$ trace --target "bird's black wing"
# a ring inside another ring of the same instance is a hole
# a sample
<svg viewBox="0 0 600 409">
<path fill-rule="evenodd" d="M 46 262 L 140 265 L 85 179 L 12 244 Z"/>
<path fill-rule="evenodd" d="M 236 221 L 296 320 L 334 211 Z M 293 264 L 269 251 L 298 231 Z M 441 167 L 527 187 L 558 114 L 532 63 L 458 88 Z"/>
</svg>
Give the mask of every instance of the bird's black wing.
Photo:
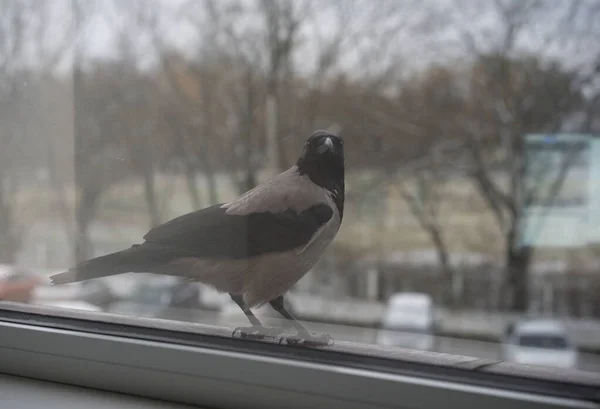
<svg viewBox="0 0 600 409">
<path fill-rule="evenodd" d="M 193 257 L 205 259 L 242 259 L 266 253 L 287 251 L 308 243 L 317 230 L 331 219 L 333 212 L 330 206 L 322 203 L 311 206 L 298 214 L 290 209 L 280 213 L 262 212 L 245 215 L 229 215 L 221 205 L 216 205 L 178 217 L 149 231 L 144 237 L 144 247 L 155 248 L 162 253 L 168 252 L 177 257 Z"/>
</svg>

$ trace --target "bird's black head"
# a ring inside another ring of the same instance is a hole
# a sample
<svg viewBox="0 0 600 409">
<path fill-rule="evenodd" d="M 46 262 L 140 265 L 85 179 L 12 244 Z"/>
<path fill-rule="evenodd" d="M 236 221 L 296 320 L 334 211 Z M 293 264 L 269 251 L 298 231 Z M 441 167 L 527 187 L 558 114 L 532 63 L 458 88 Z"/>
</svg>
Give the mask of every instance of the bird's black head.
<svg viewBox="0 0 600 409">
<path fill-rule="evenodd" d="M 344 192 L 344 152 L 343 139 L 337 135 L 321 130 L 316 130 L 308 139 L 304 147 L 302 154 L 298 160 L 297 165 L 300 174 L 305 174 L 310 178 L 312 182 L 330 191 L 332 194 L 338 208 L 341 216 L 343 212 Z"/>
</svg>

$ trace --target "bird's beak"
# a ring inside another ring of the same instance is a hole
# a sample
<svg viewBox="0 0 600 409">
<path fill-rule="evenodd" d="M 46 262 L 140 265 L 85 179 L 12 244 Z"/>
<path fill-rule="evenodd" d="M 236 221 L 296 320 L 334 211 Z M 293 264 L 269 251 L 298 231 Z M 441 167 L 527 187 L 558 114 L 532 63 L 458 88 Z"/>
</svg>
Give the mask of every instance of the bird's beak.
<svg viewBox="0 0 600 409">
<path fill-rule="evenodd" d="M 318 152 L 321 153 L 328 151 L 334 152 L 335 148 L 332 140 L 328 137 L 329 138 L 326 138 L 322 145 L 318 148 Z"/>
</svg>

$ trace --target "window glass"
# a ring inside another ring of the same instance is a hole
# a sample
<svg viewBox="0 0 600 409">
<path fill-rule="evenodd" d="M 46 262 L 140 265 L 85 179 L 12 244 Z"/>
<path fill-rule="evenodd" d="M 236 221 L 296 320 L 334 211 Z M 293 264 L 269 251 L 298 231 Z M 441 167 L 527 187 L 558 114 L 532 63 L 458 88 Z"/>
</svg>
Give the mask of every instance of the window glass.
<svg viewBox="0 0 600 409">
<path fill-rule="evenodd" d="M 552 366 L 556 364 L 600 373 L 600 45 L 599 2 L 500 0 L 496 1 L 294 0 L 12 1 L 0 4 L 0 300 L 230 327 L 234 336 L 261 336 L 233 330 L 259 323 L 288 331 L 266 330 L 266 339 L 297 334 L 286 318 L 297 317 L 317 341 L 342 340 Z M 258 186 L 264 186 L 227 209 L 219 207 Z M 71 276 L 48 279 L 77 265 Z M 531 358 L 533 348 L 548 352 Z M 208 208 L 167 224 L 173 218 Z"/>
<path fill-rule="evenodd" d="M 522 335 L 518 341 L 521 346 L 528 347 L 536 348 L 553 349 L 567 349 L 567 344 L 564 338 L 556 335 L 549 334 L 547 335 Z"/>
</svg>

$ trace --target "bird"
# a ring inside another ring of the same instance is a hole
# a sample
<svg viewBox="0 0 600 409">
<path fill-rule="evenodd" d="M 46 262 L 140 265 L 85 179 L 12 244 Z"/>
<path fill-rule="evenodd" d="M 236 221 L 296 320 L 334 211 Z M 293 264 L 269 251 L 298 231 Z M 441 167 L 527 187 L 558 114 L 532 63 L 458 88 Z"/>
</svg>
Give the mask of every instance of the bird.
<svg viewBox="0 0 600 409">
<path fill-rule="evenodd" d="M 345 179 L 344 141 L 341 136 L 324 130 L 315 130 L 307 139 L 296 163 L 288 169 L 241 195 L 232 201 L 211 206 L 182 215 L 152 229 L 144 236 L 142 244 L 133 244 L 130 248 L 82 262 L 66 271 L 49 277 L 53 286 L 127 273 L 151 273 L 176 276 L 211 286 L 221 293 L 227 293 L 240 308 L 252 326 L 235 328 L 232 337 L 259 339 L 273 338 L 284 344 L 323 346 L 334 345 L 331 335 L 311 333 L 284 307 L 284 297 L 290 288 L 312 268 L 338 233 L 344 215 Z M 295 327 L 297 334 L 289 334 L 285 329 L 264 326 L 251 310 L 267 303 Z"/>
</svg>

